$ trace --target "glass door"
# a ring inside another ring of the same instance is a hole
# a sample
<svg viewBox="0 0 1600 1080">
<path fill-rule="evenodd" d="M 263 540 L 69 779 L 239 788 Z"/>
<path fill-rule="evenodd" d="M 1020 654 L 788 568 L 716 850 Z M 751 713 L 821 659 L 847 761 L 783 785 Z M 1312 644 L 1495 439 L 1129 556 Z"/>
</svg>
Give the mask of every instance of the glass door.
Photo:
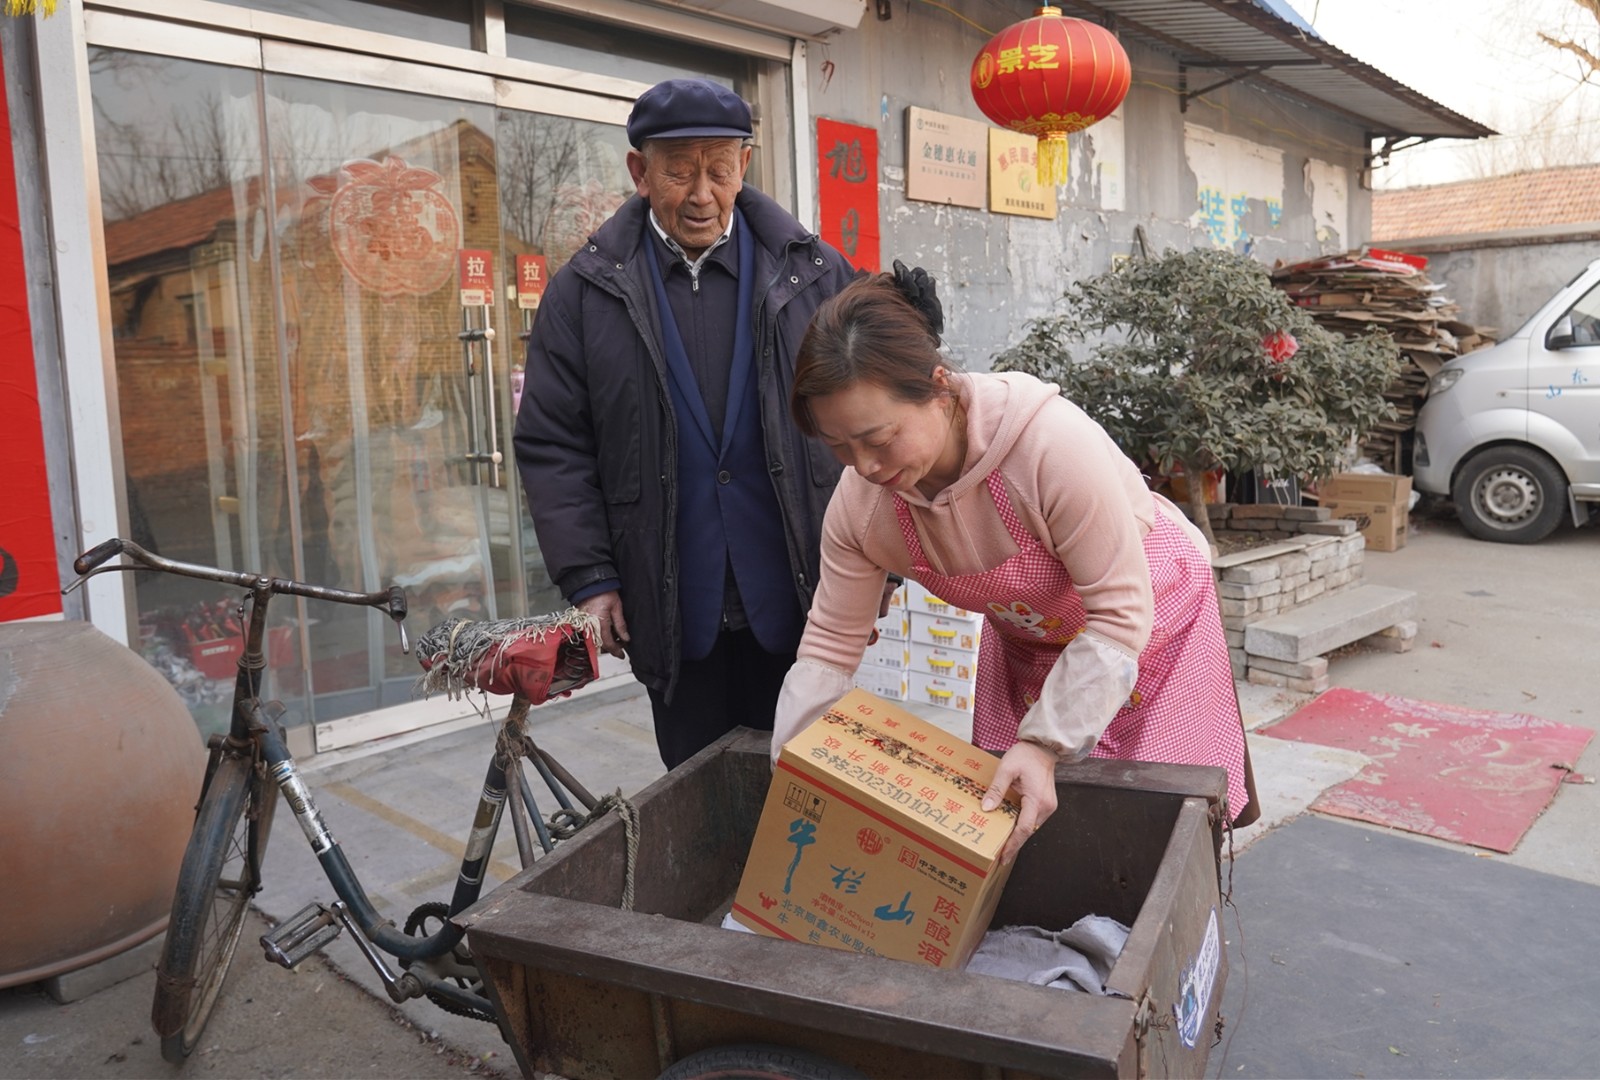
<svg viewBox="0 0 1600 1080">
<path fill-rule="evenodd" d="M 296 566 L 282 429 L 285 395 L 277 329 L 270 200 L 265 197 L 257 72 L 143 53 L 93 47 L 89 55 L 129 537 L 154 552 L 182 561 L 295 577 Z M 131 643 L 173 685 L 204 733 L 226 731 L 236 663 L 243 645 L 239 590 L 143 571 L 132 581 L 138 619 Z M 290 601 L 278 601 L 268 639 L 269 686 L 302 721 L 309 716 L 301 648 Z"/>
<path fill-rule="evenodd" d="M 494 618 L 519 610 L 521 563 L 515 557 L 510 475 L 490 460 L 506 432 L 488 407 L 490 382 L 509 383 L 502 358 L 482 333 L 464 340 L 463 253 L 498 249 L 498 203 L 492 106 L 270 73 L 264 82 L 268 163 L 276 204 L 282 338 L 287 361 L 291 451 L 295 464 L 299 544 L 308 578 L 368 590 L 399 583 L 409 595 L 414 633 L 451 618 Z M 320 722 L 408 701 L 418 670 L 387 628 L 362 610 L 320 606 L 310 613 L 310 680 L 316 717 Z M 481 330 L 486 294 L 471 304 L 471 325 Z"/>
<path fill-rule="evenodd" d="M 544 285 L 634 191 L 625 161 L 629 146 L 623 126 L 529 111 L 500 109 L 496 124 L 503 231 L 502 250 L 510 287 L 500 293 L 505 307 L 499 321 L 516 332 L 508 335 L 511 382 L 505 431 L 509 457 L 509 433 L 521 392 L 523 368 Z M 527 610 L 538 613 L 563 608 L 566 602 L 545 571 L 525 499 L 519 499 L 518 529 L 523 547 L 520 563 L 531 568 L 525 583 Z"/>
<path fill-rule="evenodd" d="M 167 557 L 364 590 L 400 583 L 410 598 L 412 636 L 447 620 L 509 617 L 565 605 L 545 570 L 515 468 L 511 444 L 526 349 L 535 334 L 543 287 L 632 193 L 623 123 L 638 85 L 617 79 L 585 91 L 338 51 L 311 42 L 260 41 L 254 53 L 198 27 L 172 37 L 155 18 L 108 22 L 89 55 L 128 512 L 131 536 Z M 364 610 L 279 599 L 268 642 L 268 691 L 290 706 L 286 721 L 321 750 L 452 718 L 450 708 L 433 702 L 407 709 L 420 670 L 383 620 Z M 140 651 L 178 688 L 204 732 L 223 730 L 241 641 L 238 593 L 163 575 L 139 574 L 134 583 Z M 507 35 L 513 60 L 539 67 L 598 48 L 646 57 L 649 77 L 703 73 L 757 97 L 757 63 L 694 47 L 601 35 L 577 25 L 519 20 Z M 607 658 L 603 675 L 627 670 Z"/>
</svg>

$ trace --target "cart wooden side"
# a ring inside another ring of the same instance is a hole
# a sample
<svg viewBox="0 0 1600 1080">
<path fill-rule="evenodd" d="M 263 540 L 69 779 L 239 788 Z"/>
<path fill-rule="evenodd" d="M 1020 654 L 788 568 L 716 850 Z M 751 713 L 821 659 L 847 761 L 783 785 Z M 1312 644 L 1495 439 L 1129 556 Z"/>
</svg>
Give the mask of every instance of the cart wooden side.
<svg viewBox="0 0 1600 1080">
<path fill-rule="evenodd" d="M 460 915 L 523 1072 L 548 1072 L 575 1079 L 652 1076 L 685 1055 L 730 1042 L 774 1042 L 836 1059 L 876 1078 L 1202 1075 L 1227 969 L 1220 957 L 1195 1047 L 1181 1040 L 1173 1008 L 1214 916 L 1220 930 L 1218 809 L 1227 787 L 1221 769 L 1093 761 L 1058 772 L 1059 811 L 1022 850 L 993 923 L 1066 926 L 1087 913 L 1110 915 L 1133 927 L 1109 984 L 1128 997 L 1096 997 L 723 930 L 717 925 L 738 883 L 770 778 L 767 735 L 739 730 L 636 796 L 641 825 L 634 912 L 620 911 L 625 847 L 621 820 L 598 823 Z"/>
</svg>

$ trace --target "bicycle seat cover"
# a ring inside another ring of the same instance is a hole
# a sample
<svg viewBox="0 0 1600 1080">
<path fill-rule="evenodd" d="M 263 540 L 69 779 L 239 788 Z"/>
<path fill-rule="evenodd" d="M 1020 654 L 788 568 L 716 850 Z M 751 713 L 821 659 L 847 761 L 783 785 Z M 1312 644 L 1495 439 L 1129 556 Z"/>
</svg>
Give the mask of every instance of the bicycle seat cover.
<svg viewBox="0 0 1600 1080">
<path fill-rule="evenodd" d="M 418 687 L 425 695 L 440 690 L 453 698 L 473 689 L 499 694 L 519 694 L 534 705 L 565 695 L 598 677 L 598 623 L 594 617 L 571 607 L 565 611 L 515 619 L 490 621 L 450 620 L 429 629 L 417 642 L 416 655 L 426 674 L 419 679 Z"/>
</svg>

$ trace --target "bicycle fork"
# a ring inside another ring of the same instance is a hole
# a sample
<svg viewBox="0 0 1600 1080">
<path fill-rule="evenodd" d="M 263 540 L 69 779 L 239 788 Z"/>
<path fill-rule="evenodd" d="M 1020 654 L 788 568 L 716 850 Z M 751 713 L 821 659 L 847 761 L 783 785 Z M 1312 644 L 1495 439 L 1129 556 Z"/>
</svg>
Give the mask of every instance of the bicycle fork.
<svg viewBox="0 0 1600 1080">
<path fill-rule="evenodd" d="M 339 899 L 330 905 L 312 903 L 260 938 L 266 959 L 291 969 L 348 930 L 354 942 L 378 974 L 390 999 L 398 1002 L 435 992 L 451 998 L 464 993 L 472 1007 L 483 1007 L 475 996 L 441 980 L 425 981 L 408 969 L 396 975 L 382 955 L 387 952 L 405 964 L 435 960 L 455 950 L 465 932 L 448 920 L 434 935 L 418 938 L 402 933 L 374 909 L 337 841 L 333 837 L 280 737 L 270 729 L 260 735 L 260 745 L 270 774 L 279 787 Z M 506 773 L 502 765 L 491 760 L 449 910 L 453 915 L 477 900 L 505 804 Z"/>
</svg>

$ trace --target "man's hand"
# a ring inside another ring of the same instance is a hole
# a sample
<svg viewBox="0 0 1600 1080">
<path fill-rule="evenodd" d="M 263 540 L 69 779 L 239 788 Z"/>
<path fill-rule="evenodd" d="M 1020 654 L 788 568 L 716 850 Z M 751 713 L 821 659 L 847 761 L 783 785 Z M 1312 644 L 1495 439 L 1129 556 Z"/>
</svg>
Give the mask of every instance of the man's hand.
<svg viewBox="0 0 1600 1080">
<path fill-rule="evenodd" d="M 1057 757 L 1054 752 L 1035 743 L 1020 741 L 1005 753 L 981 806 L 986 813 L 996 809 L 1009 788 L 1014 790 L 1021 804 L 1017 823 L 1000 856 L 1002 864 L 1011 862 L 1022 845 L 1057 808 L 1057 800 L 1054 779 Z"/>
<path fill-rule="evenodd" d="M 578 609 L 595 616 L 599 622 L 602 651 L 618 658 L 626 658 L 624 644 L 630 641 L 619 592 L 614 590 L 589 597 L 578 604 Z"/>
</svg>

